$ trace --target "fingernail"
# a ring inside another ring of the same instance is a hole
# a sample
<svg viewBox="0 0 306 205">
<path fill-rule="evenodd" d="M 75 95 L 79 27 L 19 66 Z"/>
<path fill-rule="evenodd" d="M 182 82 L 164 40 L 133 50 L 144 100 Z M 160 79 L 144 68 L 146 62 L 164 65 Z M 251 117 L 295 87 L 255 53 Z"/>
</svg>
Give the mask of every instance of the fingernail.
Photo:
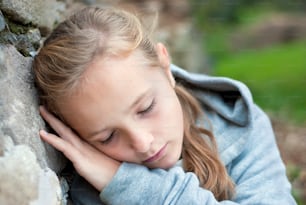
<svg viewBox="0 0 306 205">
<path fill-rule="evenodd" d="M 48 133 L 44 130 L 40 130 L 40 135 L 46 136 Z"/>
</svg>

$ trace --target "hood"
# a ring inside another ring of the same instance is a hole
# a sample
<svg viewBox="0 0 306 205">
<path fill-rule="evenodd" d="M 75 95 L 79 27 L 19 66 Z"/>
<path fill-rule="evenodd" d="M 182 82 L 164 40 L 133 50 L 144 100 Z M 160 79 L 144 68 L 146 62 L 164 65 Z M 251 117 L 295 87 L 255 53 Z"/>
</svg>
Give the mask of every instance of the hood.
<svg viewBox="0 0 306 205">
<path fill-rule="evenodd" d="M 240 153 L 244 146 L 251 131 L 253 115 L 253 100 L 249 89 L 241 82 L 225 77 L 215 77 L 202 74 L 190 73 L 174 65 L 171 65 L 171 70 L 175 78 L 177 83 L 181 84 L 190 89 L 194 95 L 200 102 L 204 109 L 205 115 L 207 115 L 212 126 L 214 135 L 218 145 L 218 149 L 222 160 L 227 164 Z"/>
</svg>

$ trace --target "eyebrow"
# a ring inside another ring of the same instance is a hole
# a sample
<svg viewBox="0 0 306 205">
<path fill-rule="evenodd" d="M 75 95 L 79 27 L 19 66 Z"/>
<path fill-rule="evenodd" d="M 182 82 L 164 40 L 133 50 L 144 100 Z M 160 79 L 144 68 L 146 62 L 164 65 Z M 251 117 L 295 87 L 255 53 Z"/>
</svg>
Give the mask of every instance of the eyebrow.
<svg viewBox="0 0 306 205">
<path fill-rule="evenodd" d="M 133 109 L 133 107 L 134 107 L 145 97 L 150 93 L 151 89 L 147 89 L 139 95 L 133 103 L 129 106 L 127 111 Z M 95 131 L 91 133 L 87 136 L 88 141 L 94 141 L 96 134 L 97 136 L 100 132 L 101 133 L 107 129 L 108 128 L 102 128 L 102 129 Z"/>
</svg>

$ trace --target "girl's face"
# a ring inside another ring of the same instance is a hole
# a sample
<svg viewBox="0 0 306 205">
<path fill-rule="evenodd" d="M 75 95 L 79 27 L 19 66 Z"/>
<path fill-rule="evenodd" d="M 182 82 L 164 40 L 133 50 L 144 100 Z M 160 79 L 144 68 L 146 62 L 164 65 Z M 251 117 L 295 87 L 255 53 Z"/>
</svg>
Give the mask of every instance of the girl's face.
<svg viewBox="0 0 306 205">
<path fill-rule="evenodd" d="M 81 87 L 76 94 L 62 101 L 60 107 L 60 111 L 67 122 L 83 139 L 110 157 L 119 161 L 135 163 L 144 165 L 150 168 L 161 168 L 165 169 L 169 168 L 175 164 L 181 155 L 183 136 L 183 116 L 181 106 L 174 90 L 174 80 L 169 68 L 170 63 L 166 49 L 159 43 L 157 47 L 161 67 L 150 67 L 140 51 L 134 51 L 128 58 L 120 58 L 96 59 L 88 68 L 84 74 Z"/>
</svg>

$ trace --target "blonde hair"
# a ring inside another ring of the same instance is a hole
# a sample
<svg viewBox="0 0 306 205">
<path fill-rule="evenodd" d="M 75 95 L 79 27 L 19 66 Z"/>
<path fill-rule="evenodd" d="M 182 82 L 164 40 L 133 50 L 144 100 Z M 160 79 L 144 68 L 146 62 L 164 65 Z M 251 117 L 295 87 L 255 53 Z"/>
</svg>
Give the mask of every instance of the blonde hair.
<svg viewBox="0 0 306 205">
<path fill-rule="evenodd" d="M 155 49 L 155 45 L 150 37 L 151 31 L 143 26 L 139 19 L 134 15 L 125 11 L 111 8 L 106 9 L 89 7 L 82 10 L 61 23 L 57 27 L 46 40 L 38 55 L 34 58 L 33 65 L 34 74 L 41 101 L 50 111 L 56 114 L 60 117 L 58 110 L 58 101 L 61 97 L 69 95 L 77 90 L 83 74 L 88 66 L 95 57 L 103 58 L 111 56 L 127 56 L 133 51 L 137 49 L 141 50 L 149 62 L 151 66 L 158 66 L 158 57 Z M 184 123 L 183 158 L 183 166 L 184 170 L 193 172 L 198 176 L 201 186 L 212 191 L 215 196 L 218 200 L 230 199 L 234 192 L 234 187 L 233 183 L 229 177 L 224 166 L 218 156 L 215 140 L 211 132 L 203 128 L 196 126 L 195 120 L 199 117 L 202 112 L 199 103 L 186 89 L 178 85 L 174 88 L 183 107 Z M 203 139 L 203 135 L 208 136 L 208 141 Z"/>
</svg>

